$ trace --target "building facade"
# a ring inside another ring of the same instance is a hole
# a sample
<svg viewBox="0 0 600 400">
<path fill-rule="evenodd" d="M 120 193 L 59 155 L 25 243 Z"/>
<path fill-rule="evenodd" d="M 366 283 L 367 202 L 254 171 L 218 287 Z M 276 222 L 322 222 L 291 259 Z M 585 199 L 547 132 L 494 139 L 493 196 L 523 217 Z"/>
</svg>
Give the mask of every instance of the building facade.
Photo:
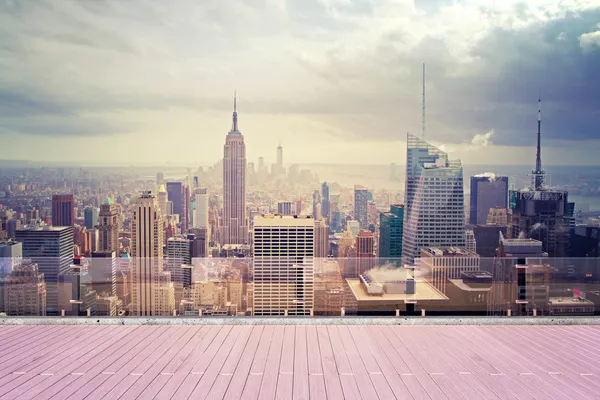
<svg viewBox="0 0 600 400">
<path fill-rule="evenodd" d="M 471 177 L 470 182 L 470 224 L 474 225 L 479 224 L 485 224 L 489 213 L 490 209 L 495 208 L 507 208 L 508 200 L 508 177 L 502 176 L 496 176 L 493 174 L 483 174 Z"/>
<path fill-rule="evenodd" d="M 75 202 L 73 194 L 65 194 L 63 195 L 52 195 L 52 225 L 57 227 L 66 226 L 73 226 L 75 221 Z"/>
<path fill-rule="evenodd" d="M 253 309 L 254 315 L 267 316 L 282 316 L 286 314 L 290 315 L 305 316 L 309 315 L 314 306 L 314 269 L 315 227 L 314 220 L 310 217 L 299 217 L 267 215 L 256 217 L 254 221 L 253 239 L 254 253 L 253 259 L 254 277 Z"/>
<path fill-rule="evenodd" d="M 390 206 L 390 211 L 380 213 L 380 225 L 379 244 L 378 249 L 380 258 L 389 259 L 390 262 L 401 263 L 402 253 L 403 223 L 404 217 L 404 205 L 395 204 Z"/>
<path fill-rule="evenodd" d="M 355 185 L 354 190 L 354 219 L 359 222 L 360 229 L 368 229 L 368 204 L 369 198 L 368 189 L 364 187 L 359 185 Z"/>
<path fill-rule="evenodd" d="M 120 214 L 120 206 L 113 203 L 113 202 L 110 198 L 106 198 L 100 208 L 98 220 L 98 251 L 120 253 L 119 234 L 119 230 L 121 225 Z"/>
</svg>

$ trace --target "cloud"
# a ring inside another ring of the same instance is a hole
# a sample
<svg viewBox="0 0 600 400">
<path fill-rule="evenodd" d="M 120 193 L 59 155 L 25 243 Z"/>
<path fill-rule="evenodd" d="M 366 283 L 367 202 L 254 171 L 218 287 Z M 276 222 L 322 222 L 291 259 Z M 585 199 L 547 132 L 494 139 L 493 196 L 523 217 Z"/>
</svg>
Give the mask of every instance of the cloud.
<svg viewBox="0 0 600 400">
<path fill-rule="evenodd" d="M 563 138 L 583 142 L 598 137 L 600 94 L 600 81 L 596 77 L 600 56 L 598 29 L 600 3 L 590 0 L 545 0 L 480 2 L 476 0 L 250 0 L 237 2 L 181 0 L 175 3 L 130 1 L 40 2 L 3 1 L 0 6 L 0 132 L 61 136 L 147 135 L 159 126 L 171 126 L 174 114 L 189 119 L 176 121 L 182 132 L 202 132 L 219 125 L 228 130 L 232 91 L 237 87 L 242 127 L 259 126 L 261 140 L 277 142 L 286 123 L 297 132 L 309 131 L 333 149 L 340 140 L 358 143 L 365 140 L 382 146 L 402 139 L 406 131 L 421 131 L 421 64 L 427 63 L 427 137 L 436 143 L 495 151 L 500 146 L 535 146 L 537 89 L 542 88 L 544 115 L 542 128 L 545 146 Z M 222 136 L 206 132 L 202 137 L 202 146 L 213 148 L 212 154 L 221 153 Z"/>
</svg>

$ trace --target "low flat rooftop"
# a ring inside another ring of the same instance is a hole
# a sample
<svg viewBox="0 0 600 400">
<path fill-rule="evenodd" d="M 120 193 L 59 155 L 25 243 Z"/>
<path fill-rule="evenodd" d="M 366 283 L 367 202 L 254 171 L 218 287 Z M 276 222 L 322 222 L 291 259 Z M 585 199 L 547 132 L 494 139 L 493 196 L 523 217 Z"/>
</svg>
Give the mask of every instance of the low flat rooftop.
<svg viewBox="0 0 600 400">
<path fill-rule="evenodd" d="M 370 295 L 366 292 L 365 288 L 361 283 L 359 279 L 353 278 L 347 278 L 346 280 L 357 301 L 391 302 L 418 301 L 441 301 L 448 300 L 448 297 L 438 290 L 435 287 L 421 279 L 415 279 L 415 294 L 389 294 L 385 293 L 382 295 Z"/>
<path fill-rule="evenodd" d="M 145 325 L 101 325 L 97 326 L 63 325 L 0 326 L 0 397 L 4 399 L 230 399 L 282 398 L 287 399 L 430 399 L 550 399 L 597 398 L 600 390 L 600 326 L 488 326 L 324 325 Z"/>
</svg>

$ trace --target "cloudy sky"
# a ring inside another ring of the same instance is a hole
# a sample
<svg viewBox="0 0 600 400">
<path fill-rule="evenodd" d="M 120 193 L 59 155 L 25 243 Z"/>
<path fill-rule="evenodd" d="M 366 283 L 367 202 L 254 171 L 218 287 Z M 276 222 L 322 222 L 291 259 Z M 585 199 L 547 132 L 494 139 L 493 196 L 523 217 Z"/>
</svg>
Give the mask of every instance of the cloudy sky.
<svg viewBox="0 0 600 400">
<path fill-rule="evenodd" d="M 380 163 L 405 163 L 405 132 L 421 133 L 421 77 L 423 61 L 427 70 L 427 139 L 468 163 L 530 164 L 534 162 L 538 88 L 542 91 L 544 158 L 545 164 L 596 164 L 600 143 L 600 0 L 214 0 L 140 1 L 4 0 L 0 2 L 0 158 L 128 164 L 189 163 L 211 164 L 222 156 L 224 139 L 231 126 L 232 92 L 237 89 L 240 126 L 246 141 L 249 161 L 264 155 L 266 162 L 274 161 L 277 143 L 284 145 L 285 162 Z"/>
</svg>

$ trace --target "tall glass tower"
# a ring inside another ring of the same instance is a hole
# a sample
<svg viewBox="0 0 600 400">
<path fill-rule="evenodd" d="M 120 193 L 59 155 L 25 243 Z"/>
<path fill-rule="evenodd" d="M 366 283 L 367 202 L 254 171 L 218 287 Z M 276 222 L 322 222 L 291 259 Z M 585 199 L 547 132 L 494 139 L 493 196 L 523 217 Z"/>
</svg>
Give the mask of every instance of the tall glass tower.
<svg viewBox="0 0 600 400">
<path fill-rule="evenodd" d="M 415 258 L 419 258 L 421 247 L 466 247 L 464 204 L 463 179 L 463 170 L 460 160 L 448 160 L 448 154 L 410 133 L 407 136 L 407 163 L 405 195 L 405 206 L 402 256 L 404 263 L 413 263 Z"/>
</svg>

